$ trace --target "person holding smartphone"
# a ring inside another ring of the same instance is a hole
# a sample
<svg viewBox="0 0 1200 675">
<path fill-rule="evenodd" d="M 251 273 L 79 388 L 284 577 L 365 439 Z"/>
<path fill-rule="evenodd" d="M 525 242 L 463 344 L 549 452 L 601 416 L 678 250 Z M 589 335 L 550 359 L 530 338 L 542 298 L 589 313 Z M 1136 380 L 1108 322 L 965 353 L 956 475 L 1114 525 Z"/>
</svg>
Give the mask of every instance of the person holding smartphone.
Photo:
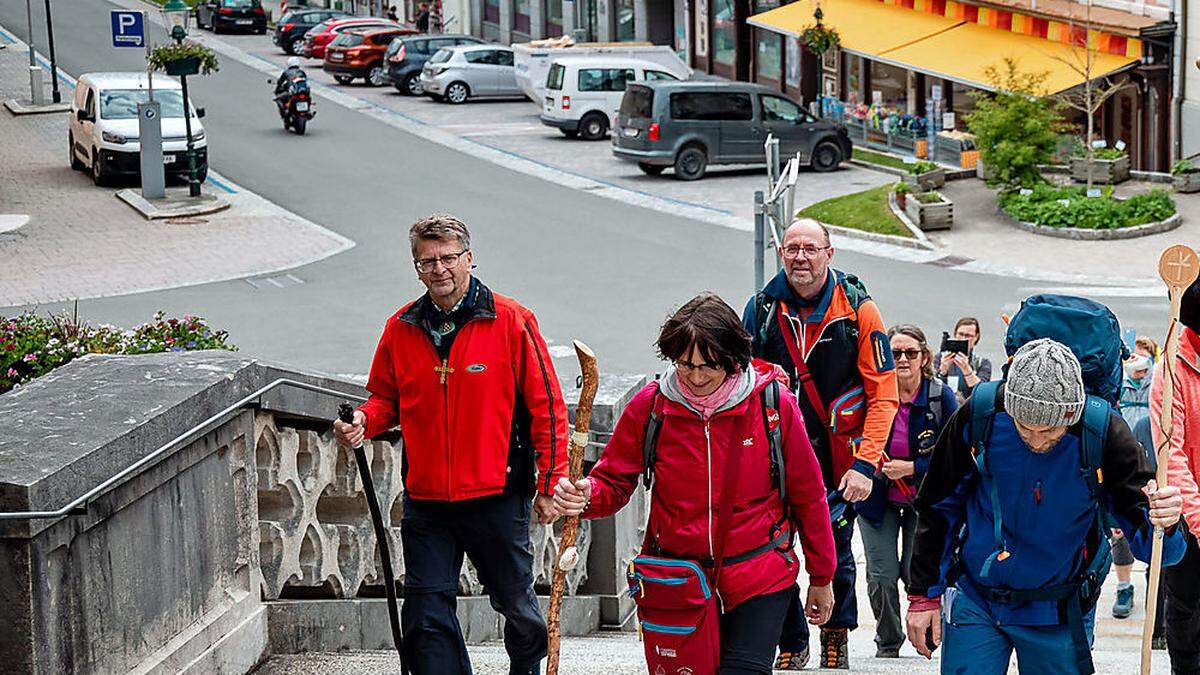
<svg viewBox="0 0 1200 675">
<path fill-rule="evenodd" d="M 939 376 L 956 392 L 960 405 L 969 397 L 973 388 L 981 382 L 991 381 L 992 365 L 990 360 L 976 354 L 974 350 L 981 336 L 980 322 L 974 317 L 962 317 L 956 322 L 952 339 L 943 339 L 942 350 L 934 357 L 934 368 Z M 966 341 L 965 346 L 960 341 Z"/>
</svg>

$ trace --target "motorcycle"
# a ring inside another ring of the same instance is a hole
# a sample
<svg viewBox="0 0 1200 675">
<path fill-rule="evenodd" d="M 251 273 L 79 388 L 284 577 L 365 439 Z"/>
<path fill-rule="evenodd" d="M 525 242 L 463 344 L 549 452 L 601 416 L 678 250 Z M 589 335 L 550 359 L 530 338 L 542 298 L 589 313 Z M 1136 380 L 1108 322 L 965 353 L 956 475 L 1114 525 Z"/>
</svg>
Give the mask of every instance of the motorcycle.
<svg viewBox="0 0 1200 675">
<path fill-rule="evenodd" d="M 285 130 L 293 130 L 299 135 L 305 135 L 307 124 L 315 115 L 315 108 L 307 78 L 302 75 L 293 75 L 288 78 L 286 89 L 275 97 L 281 119 Z M 272 84 L 276 84 L 276 80 L 267 80 Z"/>
</svg>

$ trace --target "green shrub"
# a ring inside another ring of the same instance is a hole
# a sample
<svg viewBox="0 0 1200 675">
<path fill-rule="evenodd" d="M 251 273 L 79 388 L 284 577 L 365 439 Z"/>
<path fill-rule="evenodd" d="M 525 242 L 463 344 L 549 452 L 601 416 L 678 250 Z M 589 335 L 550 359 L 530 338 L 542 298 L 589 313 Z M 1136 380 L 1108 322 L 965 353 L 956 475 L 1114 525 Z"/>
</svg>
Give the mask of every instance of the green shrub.
<svg viewBox="0 0 1200 675">
<path fill-rule="evenodd" d="M 224 331 L 213 331 L 202 318 L 184 314 L 182 319 L 168 318 L 160 311 L 154 315 L 154 320 L 125 331 L 105 323 L 95 327 L 75 321 L 68 316 L 40 316 L 30 311 L 11 318 L 0 317 L 0 394 L 12 389 L 88 353 L 117 354 L 137 354 L 172 351 L 187 351 L 209 349 L 237 350 L 235 346 L 227 343 L 228 333 Z"/>
<path fill-rule="evenodd" d="M 919 175 L 933 171 L 939 168 L 938 165 L 932 162 L 921 160 L 907 165 L 907 170 L 910 174 Z"/>
<path fill-rule="evenodd" d="M 1186 159 L 1181 159 L 1174 162 L 1171 168 L 1171 174 L 1176 175 L 1196 172 L 1197 168 L 1194 163 Z"/>
<path fill-rule="evenodd" d="M 893 188 L 893 192 L 897 194 L 908 194 L 911 190 L 907 183 L 900 182 L 895 184 Z"/>
<path fill-rule="evenodd" d="M 1176 212 L 1175 204 L 1166 190 L 1157 189 L 1120 201 L 1113 198 L 1111 187 L 1104 188 L 1099 197 L 1088 197 L 1085 189 L 1081 187 L 1056 188 L 1046 184 L 1034 186 L 1027 195 L 1017 191 L 1004 192 L 1000 197 L 1000 206 L 1017 220 L 1051 227 L 1093 229 L 1116 229 L 1165 220 Z"/>
<path fill-rule="evenodd" d="M 976 102 L 976 110 L 966 116 L 970 131 L 975 135 L 981 158 L 991 173 L 990 185 L 1031 186 L 1043 182 L 1038 165 L 1050 163 L 1058 143 L 1058 133 L 1067 127 L 1060 114 L 1060 103 L 1044 95 L 1046 73 L 1020 73 L 1016 60 L 1005 58 L 1002 68 L 990 67 L 986 71 L 989 82 L 996 90 L 995 94 L 980 91 L 971 93 Z"/>
<path fill-rule="evenodd" d="M 939 203 L 945 200 L 936 192 L 931 191 L 922 193 L 916 195 L 916 197 L 921 203 L 930 204 Z"/>
<path fill-rule="evenodd" d="M 1102 148 L 1100 149 L 1096 149 L 1093 154 L 1094 159 L 1105 160 L 1114 160 L 1118 159 L 1126 154 L 1124 151 L 1113 148 Z"/>
</svg>

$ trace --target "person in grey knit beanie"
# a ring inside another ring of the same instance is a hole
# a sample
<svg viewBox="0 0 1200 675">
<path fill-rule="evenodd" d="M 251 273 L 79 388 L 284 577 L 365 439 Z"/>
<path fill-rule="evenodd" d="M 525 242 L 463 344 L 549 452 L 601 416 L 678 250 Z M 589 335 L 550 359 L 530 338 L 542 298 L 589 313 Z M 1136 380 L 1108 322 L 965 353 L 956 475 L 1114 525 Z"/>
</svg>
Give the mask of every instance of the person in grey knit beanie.
<svg viewBox="0 0 1200 675">
<path fill-rule="evenodd" d="M 1080 364 L 1068 347 L 1051 339 L 1045 338 L 1028 342 L 1016 352 L 1009 367 L 1004 394 L 1005 409 L 1018 423 L 1033 427 L 1051 427 L 1070 426 L 1079 420 L 1086 400 Z"/>
</svg>

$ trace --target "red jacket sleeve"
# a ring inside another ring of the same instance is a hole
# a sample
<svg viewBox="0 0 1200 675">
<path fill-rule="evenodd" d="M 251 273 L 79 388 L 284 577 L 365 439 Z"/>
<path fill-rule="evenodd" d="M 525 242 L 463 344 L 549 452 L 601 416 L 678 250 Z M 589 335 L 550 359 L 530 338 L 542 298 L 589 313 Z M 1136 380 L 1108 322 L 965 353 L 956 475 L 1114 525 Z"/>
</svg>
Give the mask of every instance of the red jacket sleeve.
<svg viewBox="0 0 1200 675">
<path fill-rule="evenodd" d="M 568 464 L 568 416 L 559 381 L 546 345 L 533 314 L 525 311 L 520 319 L 518 343 L 519 348 L 517 361 L 520 391 L 531 417 L 531 437 L 538 468 L 537 491 L 549 496 L 559 478 L 567 476 Z"/>
<path fill-rule="evenodd" d="M 826 494 L 819 463 L 811 446 L 795 396 L 781 388 L 780 397 L 780 415 L 788 499 L 793 523 L 799 534 L 806 569 L 812 585 L 823 586 L 831 583 L 836 567 L 836 552 Z"/>
<path fill-rule="evenodd" d="M 371 438 L 391 429 L 398 424 L 398 393 L 393 361 L 390 352 L 390 346 L 396 321 L 392 318 L 385 326 L 373 359 L 366 387 L 370 394 L 369 399 L 358 408 L 366 415 L 365 436 Z"/>
<path fill-rule="evenodd" d="M 590 505 L 584 516 L 588 518 L 602 518 L 612 515 L 626 505 L 636 488 L 643 469 L 643 446 L 646 428 L 654 402 L 657 384 L 650 384 L 643 388 L 629 403 L 618 420 L 615 429 L 600 458 L 589 474 L 592 490 Z"/>
</svg>

